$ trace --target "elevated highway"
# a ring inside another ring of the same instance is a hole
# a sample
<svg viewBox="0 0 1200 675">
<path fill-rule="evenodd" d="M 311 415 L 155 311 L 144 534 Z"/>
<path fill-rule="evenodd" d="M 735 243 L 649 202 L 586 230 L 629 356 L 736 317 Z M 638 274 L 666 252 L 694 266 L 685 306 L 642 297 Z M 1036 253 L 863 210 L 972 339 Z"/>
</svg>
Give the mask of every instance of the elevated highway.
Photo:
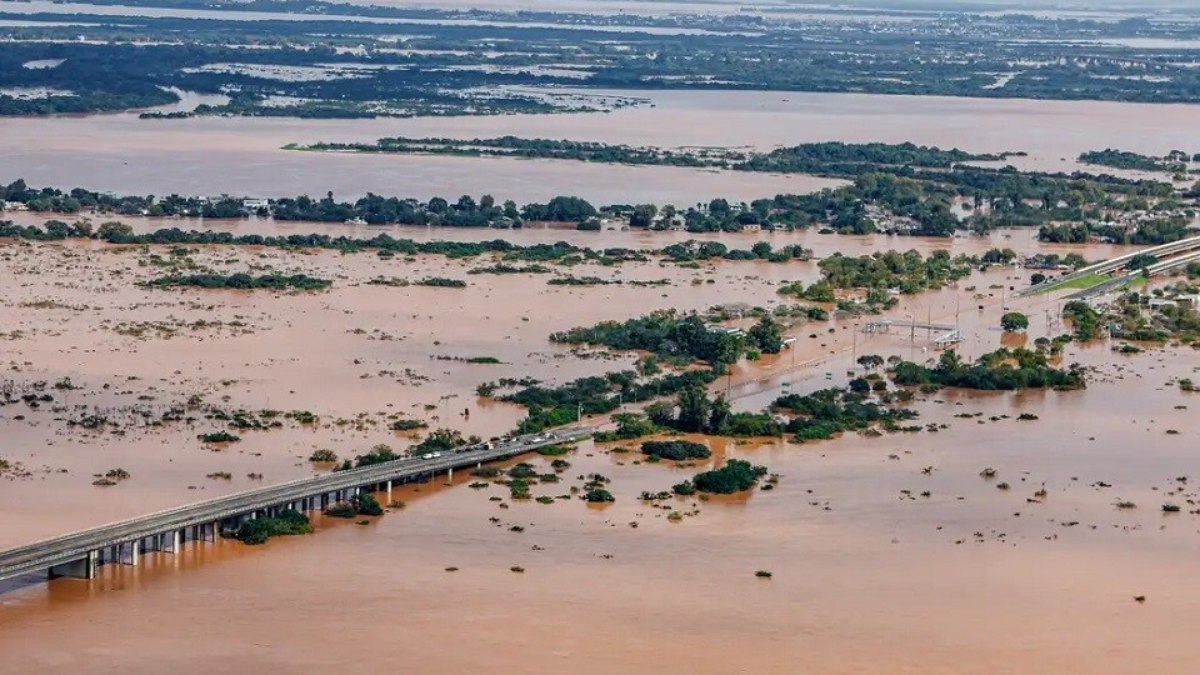
<svg viewBox="0 0 1200 675">
<path fill-rule="evenodd" d="M 1026 288 L 1018 292 L 1018 296 L 1026 296 L 1049 291 L 1076 280 L 1099 274 L 1108 274 L 1125 268 L 1136 256 L 1151 255 L 1161 260 L 1166 257 L 1176 256 L 1181 254 L 1190 255 L 1200 251 L 1200 235 L 1165 244 L 1139 250 L 1093 264 L 1059 277 Z M 1195 261 L 1194 257 L 1187 262 Z"/>
<path fill-rule="evenodd" d="M 304 511 L 317 510 L 365 490 L 381 491 L 390 494 L 393 484 L 416 480 L 456 469 L 509 458 L 551 445 L 582 440 L 593 434 L 591 429 L 579 428 L 507 439 L 489 447 L 485 445 L 425 458 L 407 458 L 269 486 L 162 511 L 49 539 L 0 552 L 0 580 L 33 573 L 45 573 L 50 576 L 95 577 L 97 566 L 107 562 L 123 562 L 136 565 L 141 552 L 149 550 L 175 552 L 189 540 L 217 538 L 223 530 L 235 528 L 248 519 L 273 515 L 285 509 Z"/>
<path fill-rule="evenodd" d="M 1151 278 L 1172 272 L 1195 262 L 1200 262 L 1200 251 L 1195 251 L 1156 263 L 1147 267 L 1143 270 L 1139 270 L 1115 277 L 1093 287 L 1077 291 L 1067 296 L 1067 299 L 1079 299 L 1084 300 L 1105 295 L 1126 288 L 1143 276 Z"/>
</svg>

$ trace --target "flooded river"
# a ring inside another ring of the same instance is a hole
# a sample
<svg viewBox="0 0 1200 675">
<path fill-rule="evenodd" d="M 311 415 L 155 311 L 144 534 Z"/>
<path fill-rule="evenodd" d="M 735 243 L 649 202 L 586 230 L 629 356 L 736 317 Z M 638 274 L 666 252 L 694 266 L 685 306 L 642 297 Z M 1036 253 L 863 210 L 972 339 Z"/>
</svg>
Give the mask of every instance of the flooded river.
<svg viewBox="0 0 1200 675">
<path fill-rule="evenodd" d="M 1067 346 L 1063 362 L 1095 368 L 1086 391 L 918 395 L 921 431 L 805 444 L 708 439 L 715 457 L 694 466 L 640 462 L 638 453 L 589 443 L 572 453 L 559 482 L 534 485 L 534 496 L 565 496 L 591 472 L 608 476 L 616 503 L 597 509 L 575 499 L 513 502 L 506 488 L 465 475 L 399 490 L 404 506 L 366 524 L 318 519 L 318 534 L 247 547 L 233 541 L 196 545 L 180 555 L 149 554 L 138 568 L 107 566 L 96 580 L 0 583 L 0 672 L 257 673 L 412 670 L 424 673 L 875 673 L 1193 673 L 1200 658 L 1189 629 L 1200 599 L 1192 579 L 1197 548 L 1197 395 L 1180 392 L 1176 378 L 1198 378 L 1196 352 L 1163 347 L 1122 356 L 1103 343 Z M 309 274 L 334 281 L 328 292 L 156 290 L 139 284 L 168 272 L 169 248 L 0 242 L 0 385 L 45 393 L 52 400 L 0 406 L 0 548 L 329 469 L 306 460 L 318 448 L 349 458 L 382 443 L 402 451 L 421 436 L 389 429 L 395 420 L 411 419 L 486 437 L 513 429 L 524 410 L 477 396 L 478 384 L 503 378 L 534 377 L 553 384 L 633 366 L 633 357 L 552 345 L 551 332 L 670 308 L 699 311 L 721 303 L 778 306 L 781 283 L 819 278 L 817 263 L 716 262 L 690 269 L 654 260 L 608 267 L 586 264 L 556 272 L 626 283 L 591 287 L 551 286 L 541 274 L 469 274 L 495 261 L 196 246 L 175 269 Z M 541 161 L 300 153 L 280 150 L 286 142 L 367 141 L 383 136 L 533 136 L 641 144 L 770 147 L 807 141 L 908 141 L 978 151 L 1026 150 L 1023 167 L 1072 170 L 1078 152 L 1112 147 L 1154 154 L 1194 147 L 1200 109 L 1183 106 L 739 92 L 636 92 L 655 105 L 608 114 L 354 121 L 201 118 L 146 121 L 131 115 L 5 120 L 0 126 L 4 179 L 143 194 L 336 195 L 480 196 L 527 201 L 574 193 L 596 202 L 692 204 L 719 196 L 740 200 L 837 184 L 817 178 Z M 802 244 L 820 257 L 891 249 L 980 254 L 993 247 L 1105 258 L 1128 249 L 1041 245 L 1030 229 L 943 240 L 788 233 L 579 232 L 535 225 L 516 231 L 126 218 L 137 231 L 179 226 L 264 234 L 323 233 L 471 241 L 486 239 L 654 249 L 685 239 L 717 239 L 731 246 Z M 864 334 L 861 318 L 794 324 L 794 349 L 738 367 L 718 384 L 741 410 L 758 410 L 782 393 L 845 385 L 860 354 L 936 359 L 926 333 Z M 1063 332 L 1060 297 L 1012 298 L 1032 271 L 995 267 L 941 290 L 903 299 L 885 318 L 957 325 L 967 357 Z M 730 458 L 746 458 L 780 475 L 779 486 L 737 498 L 638 500 Z M 218 416 L 239 410 L 272 428 L 236 430 L 241 441 L 216 446 L 197 437 L 227 427 Z M 1030 315 L 1028 336 L 1000 333 L 999 317 L 1012 308 Z M 464 279 L 463 289 L 368 283 L 429 277 Z M 131 475 L 108 488 L 92 482 L 117 467 Z M 5 213 L 22 223 L 43 222 L 42 215 Z"/>
<path fill-rule="evenodd" d="M 1196 153 L 1194 129 L 1200 124 L 1200 109 L 1195 106 L 772 92 L 666 92 L 622 91 L 607 93 L 648 98 L 654 107 L 628 108 L 603 114 L 356 120 L 316 120 L 233 118 L 141 120 L 130 114 L 69 118 L 9 119 L 0 124 L 0 154 L 6 181 L 22 176 L 33 185 L 80 186 L 121 193 L 209 195 L 226 194 L 267 197 L 332 192 L 341 197 L 357 197 L 367 192 L 418 197 L 490 194 L 524 203 L 564 194 L 581 196 L 598 203 L 647 203 L 689 205 L 719 196 L 741 201 L 787 192 L 806 192 L 837 184 L 825 179 L 655 167 L 635 167 L 542 160 L 302 153 L 280 149 L 286 143 L 367 142 L 386 136 L 477 138 L 506 135 L 662 146 L 726 146 L 764 149 L 810 141 L 911 142 L 983 152 L 1026 150 L 1031 156 L 1011 161 L 1028 169 L 1075 170 L 1078 153 L 1112 147 L 1160 156 L 1175 148 Z"/>
<path fill-rule="evenodd" d="M 1197 369 L 1195 355 L 1162 348 L 1119 358 L 1102 345 L 1068 347 L 1065 360 L 1097 366 L 1091 387 L 1081 392 L 971 395 L 949 392 L 917 397 L 921 424 L 946 424 L 942 430 L 805 444 L 709 440 L 715 458 L 692 467 L 637 462 L 637 455 L 587 443 L 572 454 L 559 482 L 533 486 L 535 496 L 567 495 L 585 473 L 603 473 L 618 501 L 599 509 L 576 500 L 512 502 L 502 485 L 471 489 L 472 476 L 405 488 L 392 496 L 407 504 L 368 524 L 318 521 L 318 534 L 249 547 L 230 541 L 195 546 L 179 557 L 150 553 L 139 568 L 105 566 L 101 580 L 7 585 L 0 597 L 0 649 L 11 672 L 316 672 L 320 670 L 543 673 L 684 672 L 840 673 L 1191 672 L 1197 657 L 1187 630 L 1200 597 L 1189 582 L 1197 546 L 1195 517 L 1187 512 L 1196 480 L 1194 402 L 1167 381 Z M 188 258 L 213 269 L 302 272 L 335 280 L 331 291 L 312 294 L 145 289 L 135 284 L 158 275 L 167 247 L 136 248 L 0 243 L 0 351 L 7 381 L 71 382 L 37 410 L 22 403 L 0 408 L 0 456 L 30 472 L 2 477 L 0 547 L 314 472 L 305 457 L 322 446 L 349 457 L 381 442 L 401 449 L 416 438 L 387 430 L 391 418 L 413 418 L 486 436 L 510 430 L 523 411 L 475 397 L 476 384 L 502 377 L 533 376 L 554 383 L 629 366 L 630 358 L 583 358 L 546 340 L 551 331 L 668 308 L 699 309 L 727 301 L 773 306 L 779 282 L 818 277 L 815 263 L 717 263 L 690 270 L 653 262 L 571 269 L 570 274 L 666 282 L 665 286 L 554 287 L 541 275 L 469 275 L 488 260 L 380 259 L 373 255 L 202 247 Z M 727 386 L 739 409 L 759 409 L 787 387 L 800 392 L 845 383 L 856 354 L 934 358 L 923 334 L 863 335 L 852 320 L 795 325 L 796 351 L 737 367 Z M 1027 284 L 1028 271 L 995 267 L 944 290 L 908 299 L 886 316 L 958 323 L 971 356 L 1012 341 L 994 328 L 1006 305 L 1031 315 L 1029 339 L 1063 332 L 1055 298 L 1013 299 L 1007 289 Z M 670 498 L 659 507 L 638 499 L 734 456 L 766 465 L 781 476 L 778 488 L 735 499 Z M 951 245 L 956 252 L 979 253 L 994 245 L 1039 251 L 1028 232 L 940 241 L 800 234 L 772 238 L 829 252 Z M 224 425 L 203 415 L 208 408 L 313 412 L 319 422 L 237 432 L 242 441 L 217 449 L 195 438 Z M 437 275 L 468 280 L 467 289 L 369 286 L 377 276 L 413 279 Z M 523 243 L 564 239 L 585 243 L 587 234 L 532 228 L 506 234 Z M 662 246 L 658 234 L 605 232 L 610 245 Z M 192 421 L 145 424 L 196 395 Z M 121 425 L 94 431 L 66 424 L 86 413 L 105 414 Z M 92 477 L 118 466 L 132 475 L 114 487 L 93 487 Z M 438 359 L 494 356 L 498 366 Z M 1075 249 L 1094 259 L 1114 253 L 1110 247 Z M 470 237 L 496 233 L 438 230 L 439 235 Z M 748 247 L 754 236 L 723 237 L 723 242 Z M 1165 502 L 1185 504 L 1183 513 L 1162 514 Z M 1117 499 L 1137 502 L 1137 509 L 1115 509 Z"/>
</svg>

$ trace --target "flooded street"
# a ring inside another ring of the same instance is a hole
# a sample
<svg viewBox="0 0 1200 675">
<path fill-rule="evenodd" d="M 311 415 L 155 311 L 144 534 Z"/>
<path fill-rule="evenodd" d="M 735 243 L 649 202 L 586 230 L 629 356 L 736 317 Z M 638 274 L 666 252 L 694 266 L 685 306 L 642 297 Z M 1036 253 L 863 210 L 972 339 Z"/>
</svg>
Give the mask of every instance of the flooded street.
<svg viewBox="0 0 1200 675">
<path fill-rule="evenodd" d="M 1195 670 L 1188 621 L 1200 602 L 1191 579 L 1197 527 L 1188 505 L 1197 497 L 1195 402 L 1167 381 L 1197 370 L 1195 353 L 1162 348 L 1120 357 L 1105 345 L 1069 345 L 1064 358 L 1098 368 L 1087 391 L 918 395 L 919 422 L 946 428 L 803 444 L 709 439 L 714 458 L 691 467 L 641 462 L 618 444 L 580 446 L 558 482 L 534 485 L 534 496 L 561 496 L 594 471 L 609 477 L 616 503 L 510 501 L 503 485 L 472 489 L 466 472 L 395 492 L 406 505 L 366 525 L 317 518 L 318 533 L 250 548 L 231 540 L 190 545 L 182 555 L 147 554 L 141 567 L 106 565 L 99 580 L 9 583 L 0 597 L 0 649 L 11 672 L 315 672 L 328 669 L 530 673 L 694 672 L 1001 673 L 1057 671 L 1183 673 Z M 37 410 L 22 403 L 0 408 L 0 458 L 24 464 L 30 475 L 0 478 L 3 546 L 314 473 L 306 456 L 319 447 L 350 457 L 382 442 L 401 449 L 418 437 L 388 430 L 390 419 L 411 418 L 486 436 L 511 430 L 524 411 L 476 398 L 478 383 L 527 375 L 555 383 L 627 367 L 631 357 L 583 359 L 546 339 L 553 331 L 670 308 L 698 311 L 719 303 L 777 304 L 779 283 L 818 278 L 816 263 L 705 263 L 695 270 L 652 262 L 573 268 L 571 274 L 669 283 L 663 286 L 546 286 L 546 275 L 470 275 L 490 259 L 454 260 L 428 255 L 383 260 L 372 254 L 198 246 L 189 256 L 196 264 L 227 270 L 298 272 L 335 280 L 327 292 L 157 290 L 136 285 L 156 276 L 169 247 L 0 243 L 2 381 L 69 383 Z M 863 335 L 858 318 L 797 325 L 795 351 L 738 366 L 726 385 L 737 409 L 759 410 L 788 386 L 801 392 L 845 384 L 856 354 L 935 358 L 922 334 Z M 884 317 L 957 323 L 969 356 L 1000 346 L 999 317 L 1006 305 L 1032 317 L 1028 340 L 1063 332 L 1056 298 L 1013 299 L 1008 289 L 1027 285 L 1028 270 L 994 268 L 939 291 L 908 298 Z M 722 235 L 729 246 L 801 243 L 821 256 L 895 248 L 979 254 L 994 246 L 1108 257 L 1119 247 L 1040 247 L 1026 230 L 947 240 L 796 234 Z M 777 488 L 738 498 L 671 498 L 662 504 L 638 500 L 729 458 L 746 458 L 782 476 Z M 577 232 L 534 227 L 510 232 L 441 229 L 404 236 L 545 242 L 659 248 L 687 233 Z M 243 440 L 218 449 L 195 438 L 225 425 L 204 415 L 208 409 L 312 411 L 319 422 L 237 432 Z M 378 277 L 465 279 L 466 289 L 369 285 Z M 148 424 L 195 395 L 202 401 L 190 420 Z M 103 413 L 121 425 L 94 430 L 66 424 L 87 412 Z M 92 477 L 116 466 L 132 475 L 114 487 L 91 486 Z M 234 230 L 275 232 L 284 225 L 244 220 Z M 497 357 L 497 366 L 442 360 L 437 357 Z M 1186 505 L 1183 513 L 1161 513 L 1167 501 Z M 549 471 L 549 458 L 532 457 L 540 472 Z"/>
</svg>

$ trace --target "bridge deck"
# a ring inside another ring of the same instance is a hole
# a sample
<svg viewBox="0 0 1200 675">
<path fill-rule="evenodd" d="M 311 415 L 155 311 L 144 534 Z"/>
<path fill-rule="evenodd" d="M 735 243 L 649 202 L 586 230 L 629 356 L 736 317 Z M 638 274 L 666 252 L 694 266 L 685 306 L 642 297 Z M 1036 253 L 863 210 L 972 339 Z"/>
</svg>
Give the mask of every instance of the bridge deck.
<svg viewBox="0 0 1200 675">
<path fill-rule="evenodd" d="M 1054 278 L 1018 291 L 1018 296 L 1025 296 L 1049 290 L 1076 279 L 1082 278 L 1094 274 L 1104 274 L 1115 271 L 1123 267 L 1136 256 L 1146 254 L 1158 257 L 1183 253 L 1200 249 L 1200 236 L 1196 236 L 1131 252 L 1090 265 L 1063 276 Z"/>
<path fill-rule="evenodd" d="M 0 580 L 33 572 L 43 571 L 53 566 L 78 560 L 94 551 L 200 525 L 204 525 L 328 493 L 420 477 L 467 466 L 504 459 L 557 443 L 578 441 L 592 434 L 591 429 L 573 429 L 550 434 L 524 436 L 496 444 L 493 448 L 447 453 L 440 457 L 430 459 L 410 458 L 293 481 L 217 498 L 60 536 L 0 552 Z"/>
</svg>

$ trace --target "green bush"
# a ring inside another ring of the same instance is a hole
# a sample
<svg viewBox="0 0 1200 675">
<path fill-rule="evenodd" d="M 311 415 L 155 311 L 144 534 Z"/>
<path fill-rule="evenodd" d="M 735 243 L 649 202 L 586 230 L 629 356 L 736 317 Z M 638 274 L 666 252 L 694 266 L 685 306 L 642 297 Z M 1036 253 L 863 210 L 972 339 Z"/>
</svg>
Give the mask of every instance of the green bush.
<svg viewBox="0 0 1200 675">
<path fill-rule="evenodd" d="M 232 434 L 226 431 L 213 432 L 202 434 L 196 437 L 204 443 L 228 443 L 237 442 L 241 440 L 238 436 Z"/>
<path fill-rule="evenodd" d="M 691 459 L 706 459 L 711 457 L 711 452 L 706 445 L 689 441 L 675 440 L 673 441 L 647 441 L 642 444 L 641 449 L 643 453 L 655 457 L 680 461 Z"/>
<path fill-rule="evenodd" d="M 585 493 L 584 498 L 588 503 L 600 503 L 615 502 L 615 498 L 608 490 L 601 488 L 592 488 Z"/>
<path fill-rule="evenodd" d="M 767 468 L 762 466 L 755 466 L 743 460 L 729 460 L 726 465 L 718 469 L 698 474 L 693 480 L 696 489 L 703 492 L 723 494 L 730 494 L 750 489 L 760 477 L 767 473 Z"/>
<path fill-rule="evenodd" d="M 311 533 L 313 529 L 307 516 L 295 510 L 287 509 L 276 516 L 267 518 L 258 518 L 244 522 L 237 531 L 236 538 L 249 545 L 256 545 L 264 543 L 273 536 L 281 536 L 305 534 Z"/>
<path fill-rule="evenodd" d="M 685 481 L 672 486 L 672 492 L 678 495 L 685 496 L 690 496 L 696 494 L 696 486 L 690 481 Z"/>
</svg>

